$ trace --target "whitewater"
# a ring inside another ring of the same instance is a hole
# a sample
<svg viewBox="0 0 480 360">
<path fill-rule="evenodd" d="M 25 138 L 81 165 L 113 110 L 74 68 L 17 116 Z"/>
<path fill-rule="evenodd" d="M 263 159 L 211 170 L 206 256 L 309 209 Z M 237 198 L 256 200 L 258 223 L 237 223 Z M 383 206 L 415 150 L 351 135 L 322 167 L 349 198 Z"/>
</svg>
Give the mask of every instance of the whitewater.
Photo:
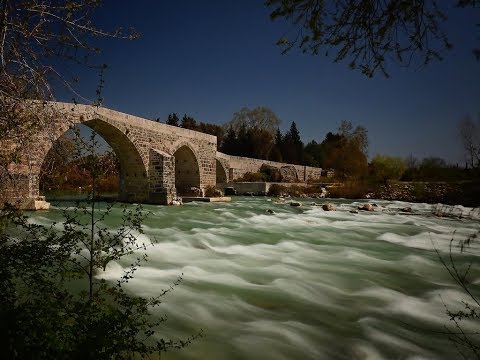
<svg viewBox="0 0 480 360">
<path fill-rule="evenodd" d="M 475 242 L 461 255 L 456 243 L 479 231 L 480 224 L 478 212 L 471 208 L 374 200 L 377 206 L 373 212 L 350 212 L 365 202 L 341 199 L 329 200 L 338 210 L 326 212 L 307 199 L 296 199 L 304 206 L 292 208 L 287 201 L 277 203 L 269 197 L 235 197 L 231 203 L 189 203 L 182 206 L 143 206 L 150 214 L 143 223 L 144 234 L 137 234 L 138 241 L 147 245 L 148 260 L 135 274 L 135 279 L 127 284 L 127 290 L 141 296 L 156 296 L 183 275 L 181 284 L 163 298 L 163 304 L 153 310 L 153 316 L 167 316 L 156 336 L 167 338 L 184 338 L 203 329 L 203 337 L 184 349 L 165 354 L 162 359 L 452 359 L 461 357 L 446 335 L 436 333 L 454 327 L 445 311 L 464 308 L 461 302 L 470 300 L 454 282 L 440 261 L 436 248 L 442 257 L 448 257 L 451 238 L 456 264 L 461 268 L 473 262 L 471 273 L 472 291 L 480 298 L 479 241 Z M 32 214 L 33 221 L 44 224 L 61 220 L 63 203 L 55 204 L 49 212 Z M 110 264 L 105 273 L 98 275 L 110 280 L 118 279 L 132 259 L 127 258 Z M 118 226 L 122 208 L 116 207 L 103 224 L 113 229 Z M 478 323 L 463 322 L 464 329 L 479 331 Z M 412 213 L 400 212 L 404 207 L 412 207 Z M 438 212 L 447 212 L 448 216 L 438 217 Z"/>
</svg>

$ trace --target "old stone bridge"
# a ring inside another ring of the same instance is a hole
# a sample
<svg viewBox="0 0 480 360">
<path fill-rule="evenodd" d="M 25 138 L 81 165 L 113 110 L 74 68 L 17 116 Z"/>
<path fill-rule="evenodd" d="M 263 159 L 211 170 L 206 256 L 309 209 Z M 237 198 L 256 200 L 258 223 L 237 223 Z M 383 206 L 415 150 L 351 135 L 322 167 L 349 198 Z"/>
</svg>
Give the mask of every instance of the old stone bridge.
<svg viewBox="0 0 480 360">
<path fill-rule="evenodd" d="M 102 107 L 57 102 L 48 104 L 54 110 L 53 115 L 26 144 L 11 143 L 0 138 L 0 146 L 4 153 L 19 147 L 23 148 L 21 160 L 9 165 L 8 171 L 13 182 L 9 186 L 4 181 L 3 197 L 18 203 L 22 208 L 33 209 L 42 198 L 39 189 L 39 176 L 42 164 L 53 143 L 72 126 L 81 123 L 96 131 L 111 146 L 120 162 L 119 201 L 158 204 L 169 204 L 179 191 L 193 187 L 204 189 L 210 186 L 221 186 L 238 178 L 247 172 L 257 172 L 264 163 L 282 169 L 299 181 L 320 177 L 322 169 L 226 155 L 217 151 L 217 140 L 215 136 L 151 121 Z"/>
</svg>

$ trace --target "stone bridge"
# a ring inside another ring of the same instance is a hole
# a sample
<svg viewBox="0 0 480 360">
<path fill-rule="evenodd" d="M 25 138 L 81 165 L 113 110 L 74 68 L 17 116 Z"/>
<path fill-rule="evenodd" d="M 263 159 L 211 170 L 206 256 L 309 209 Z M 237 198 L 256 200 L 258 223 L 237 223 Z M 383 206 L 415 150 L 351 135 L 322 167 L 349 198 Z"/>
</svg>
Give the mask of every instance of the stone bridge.
<svg viewBox="0 0 480 360">
<path fill-rule="evenodd" d="M 220 186 L 232 181 L 246 173 L 258 171 L 263 164 L 283 168 L 289 167 L 297 180 L 303 181 L 321 176 L 321 169 L 232 156 L 217 152 L 217 140 L 215 136 L 151 121 L 105 108 L 59 102 L 47 104 L 52 111 L 49 119 L 26 144 L 0 138 L 0 149 L 5 154 L 19 148 L 22 154 L 20 160 L 8 166 L 10 182 L 3 181 L 2 197 L 10 202 L 16 202 L 21 208 L 34 209 L 42 198 L 39 189 L 39 176 L 42 164 L 53 143 L 70 128 L 78 124 L 84 124 L 99 134 L 113 149 L 120 163 L 119 201 L 158 204 L 170 204 L 175 195 L 193 187 L 204 189 L 208 187 Z"/>
</svg>

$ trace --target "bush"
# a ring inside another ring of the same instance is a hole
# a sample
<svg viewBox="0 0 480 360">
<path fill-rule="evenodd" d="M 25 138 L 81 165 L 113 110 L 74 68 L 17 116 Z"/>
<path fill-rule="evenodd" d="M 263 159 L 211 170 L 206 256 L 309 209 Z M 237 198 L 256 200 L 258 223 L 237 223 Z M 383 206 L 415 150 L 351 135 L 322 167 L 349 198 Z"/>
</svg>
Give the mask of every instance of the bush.
<svg viewBox="0 0 480 360">
<path fill-rule="evenodd" d="M 265 177 L 265 174 L 258 172 L 256 173 L 246 172 L 243 176 L 239 178 L 234 180 L 234 182 L 263 182 L 267 181 Z"/>
<path fill-rule="evenodd" d="M 342 185 L 338 186 L 333 186 L 328 188 L 329 197 L 336 198 L 342 198 L 357 199 L 364 198 L 367 193 L 371 192 L 371 187 L 368 183 L 361 181 L 345 181 Z"/>
<path fill-rule="evenodd" d="M 174 341 L 154 338 L 155 330 L 165 319 L 153 319 L 149 311 L 161 303 L 161 297 L 179 284 L 181 277 L 157 297 L 147 298 L 129 295 L 122 286 L 130 280 L 142 261 L 146 261 L 146 245 L 137 242 L 134 233 L 142 233 L 142 222 L 146 215 L 139 206 L 134 209 L 124 208 L 120 225 L 115 231 L 108 230 L 102 223 L 111 212 L 113 205 L 101 206 L 95 202 L 96 190 L 92 189 L 90 198 L 84 206 L 80 204 L 63 212 L 65 219 L 62 226 L 37 225 L 11 207 L 0 210 L 0 293 L 0 359 L 133 359 L 161 353 L 170 349 L 184 347 L 202 333 L 183 340 Z M 133 258 L 131 264 L 117 281 L 112 283 L 96 276 L 103 271 L 111 261 L 117 261 L 126 256 Z"/>
</svg>

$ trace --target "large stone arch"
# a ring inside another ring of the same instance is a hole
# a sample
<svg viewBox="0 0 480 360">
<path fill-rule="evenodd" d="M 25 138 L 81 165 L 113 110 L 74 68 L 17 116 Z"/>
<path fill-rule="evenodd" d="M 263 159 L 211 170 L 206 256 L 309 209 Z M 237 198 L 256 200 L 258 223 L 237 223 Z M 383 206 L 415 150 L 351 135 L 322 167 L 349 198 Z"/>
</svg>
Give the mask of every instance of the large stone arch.
<svg viewBox="0 0 480 360">
<path fill-rule="evenodd" d="M 200 173 L 201 169 L 198 162 L 198 157 L 192 148 L 188 143 L 181 143 L 172 154 L 175 159 L 175 187 L 178 194 L 188 193 L 190 188 L 194 187 L 199 188 L 201 187 L 201 175 Z"/>
<path fill-rule="evenodd" d="M 45 158 L 53 146 L 54 142 L 70 128 L 78 124 L 82 124 L 90 128 L 100 135 L 112 148 L 116 155 L 120 163 L 119 186 L 118 200 L 128 202 L 147 202 L 149 195 L 148 169 L 145 165 L 145 160 L 141 155 L 136 140 L 123 129 L 112 121 L 102 116 L 92 117 L 85 117 L 81 116 L 62 123 L 57 127 L 56 131 L 50 133 L 48 137 L 38 146 L 38 150 L 30 160 L 35 166 L 31 167 L 31 171 L 30 178 L 37 179 L 32 190 L 35 195 L 40 195 L 39 189 L 38 176 Z"/>
<path fill-rule="evenodd" d="M 82 123 L 95 131 L 111 146 L 117 157 L 120 163 L 119 186 L 119 200 L 130 202 L 144 202 L 148 200 L 149 192 L 148 170 L 140 153 L 138 147 L 135 143 L 135 139 L 121 131 L 119 128 L 110 123 L 105 121 L 100 118 L 86 121 Z"/>
</svg>

